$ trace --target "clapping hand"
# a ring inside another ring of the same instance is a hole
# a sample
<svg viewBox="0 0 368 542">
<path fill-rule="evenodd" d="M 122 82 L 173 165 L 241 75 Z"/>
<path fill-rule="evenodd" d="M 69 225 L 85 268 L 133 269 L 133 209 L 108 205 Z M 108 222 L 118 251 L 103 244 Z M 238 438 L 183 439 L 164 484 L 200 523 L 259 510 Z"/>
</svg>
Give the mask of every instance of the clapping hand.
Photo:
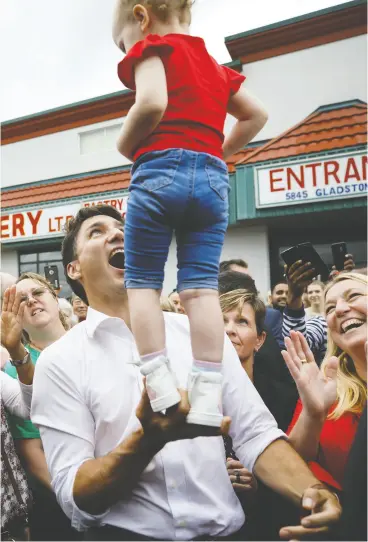
<svg viewBox="0 0 368 542">
<path fill-rule="evenodd" d="M 290 338 L 285 338 L 285 344 L 288 351 L 282 351 L 283 358 L 296 384 L 305 411 L 312 417 L 326 417 L 329 410 L 336 400 L 337 396 L 337 370 L 339 362 L 338 357 L 331 357 L 326 364 L 324 370 L 319 369 L 312 353 L 304 336 L 299 332 L 290 331 Z"/>
<path fill-rule="evenodd" d="M 26 301 L 22 301 L 22 293 L 16 291 L 16 286 L 14 285 L 5 290 L 1 315 L 1 343 L 10 353 L 20 347 L 23 329 L 23 318 Z"/>
</svg>

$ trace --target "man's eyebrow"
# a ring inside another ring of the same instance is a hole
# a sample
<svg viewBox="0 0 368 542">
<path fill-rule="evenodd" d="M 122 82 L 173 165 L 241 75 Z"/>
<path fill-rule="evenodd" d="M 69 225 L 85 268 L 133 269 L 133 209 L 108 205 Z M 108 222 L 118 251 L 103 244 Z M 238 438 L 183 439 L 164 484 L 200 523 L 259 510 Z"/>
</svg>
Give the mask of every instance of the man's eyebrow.
<svg viewBox="0 0 368 542">
<path fill-rule="evenodd" d="M 123 229 L 124 228 L 124 224 L 121 222 L 117 220 L 115 220 L 115 226 Z"/>
<path fill-rule="evenodd" d="M 88 225 L 87 231 L 89 231 L 94 228 L 97 227 L 105 227 L 105 223 L 101 221 L 99 221 L 92 223 L 89 227 Z"/>
</svg>

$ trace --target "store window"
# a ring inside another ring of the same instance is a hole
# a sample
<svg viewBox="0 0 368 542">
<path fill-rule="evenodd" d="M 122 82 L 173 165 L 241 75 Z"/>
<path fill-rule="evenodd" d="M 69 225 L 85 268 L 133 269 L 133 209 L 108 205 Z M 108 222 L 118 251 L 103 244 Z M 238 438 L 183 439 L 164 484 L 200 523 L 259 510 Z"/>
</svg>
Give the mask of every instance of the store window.
<svg viewBox="0 0 368 542">
<path fill-rule="evenodd" d="M 116 142 L 121 131 L 122 123 L 118 123 L 113 125 L 96 129 L 84 131 L 79 134 L 80 148 L 80 154 L 89 154 L 108 150 L 112 150 L 116 148 Z"/>
<path fill-rule="evenodd" d="M 59 278 L 61 289 L 59 296 L 66 298 L 72 296 L 72 291 L 69 285 L 67 284 L 63 268 L 60 250 L 52 250 L 50 251 L 41 252 L 21 253 L 19 255 L 19 266 L 20 274 L 27 272 L 33 272 L 45 276 L 45 266 L 50 265 L 56 265 L 58 269 Z"/>
</svg>

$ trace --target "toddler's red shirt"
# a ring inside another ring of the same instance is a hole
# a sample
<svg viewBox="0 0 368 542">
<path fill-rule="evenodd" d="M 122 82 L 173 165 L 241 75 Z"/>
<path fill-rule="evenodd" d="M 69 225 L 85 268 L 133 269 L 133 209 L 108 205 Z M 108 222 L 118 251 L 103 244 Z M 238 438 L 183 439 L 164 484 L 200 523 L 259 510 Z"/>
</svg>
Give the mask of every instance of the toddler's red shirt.
<svg viewBox="0 0 368 542">
<path fill-rule="evenodd" d="M 222 158 L 223 132 L 229 98 L 238 91 L 246 77 L 229 68 L 218 64 L 209 54 L 202 38 L 181 34 L 169 34 L 164 36 L 151 35 L 134 45 L 118 66 L 118 75 L 123 84 L 128 88 L 135 90 L 135 78 L 134 73 L 135 65 L 143 59 L 153 56 L 159 56 L 164 64 L 167 79 L 168 105 L 163 118 L 155 130 L 140 146 L 134 153 L 134 161 L 144 153 L 172 148 L 182 148 L 199 152 L 204 152 Z"/>
</svg>

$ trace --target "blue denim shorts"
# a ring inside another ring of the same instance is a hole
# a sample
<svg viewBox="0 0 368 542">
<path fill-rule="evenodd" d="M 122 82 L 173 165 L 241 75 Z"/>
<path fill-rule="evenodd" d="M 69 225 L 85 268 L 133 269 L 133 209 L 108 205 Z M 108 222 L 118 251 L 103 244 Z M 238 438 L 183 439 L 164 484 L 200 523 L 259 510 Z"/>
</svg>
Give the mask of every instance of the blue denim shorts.
<svg viewBox="0 0 368 542">
<path fill-rule="evenodd" d="M 229 183 L 227 166 L 222 160 L 209 154 L 179 149 L 171 149 L 144 154 L 133 164 L 125 228 L 125 288 L 138 288 L 161 289 L 164 278 L 164 268 L 174 231 L 177 243 L 178 291 L 195 288 L 217 289 L 220 258 L 228 222 L 228 201 Z"/>
</svg>

